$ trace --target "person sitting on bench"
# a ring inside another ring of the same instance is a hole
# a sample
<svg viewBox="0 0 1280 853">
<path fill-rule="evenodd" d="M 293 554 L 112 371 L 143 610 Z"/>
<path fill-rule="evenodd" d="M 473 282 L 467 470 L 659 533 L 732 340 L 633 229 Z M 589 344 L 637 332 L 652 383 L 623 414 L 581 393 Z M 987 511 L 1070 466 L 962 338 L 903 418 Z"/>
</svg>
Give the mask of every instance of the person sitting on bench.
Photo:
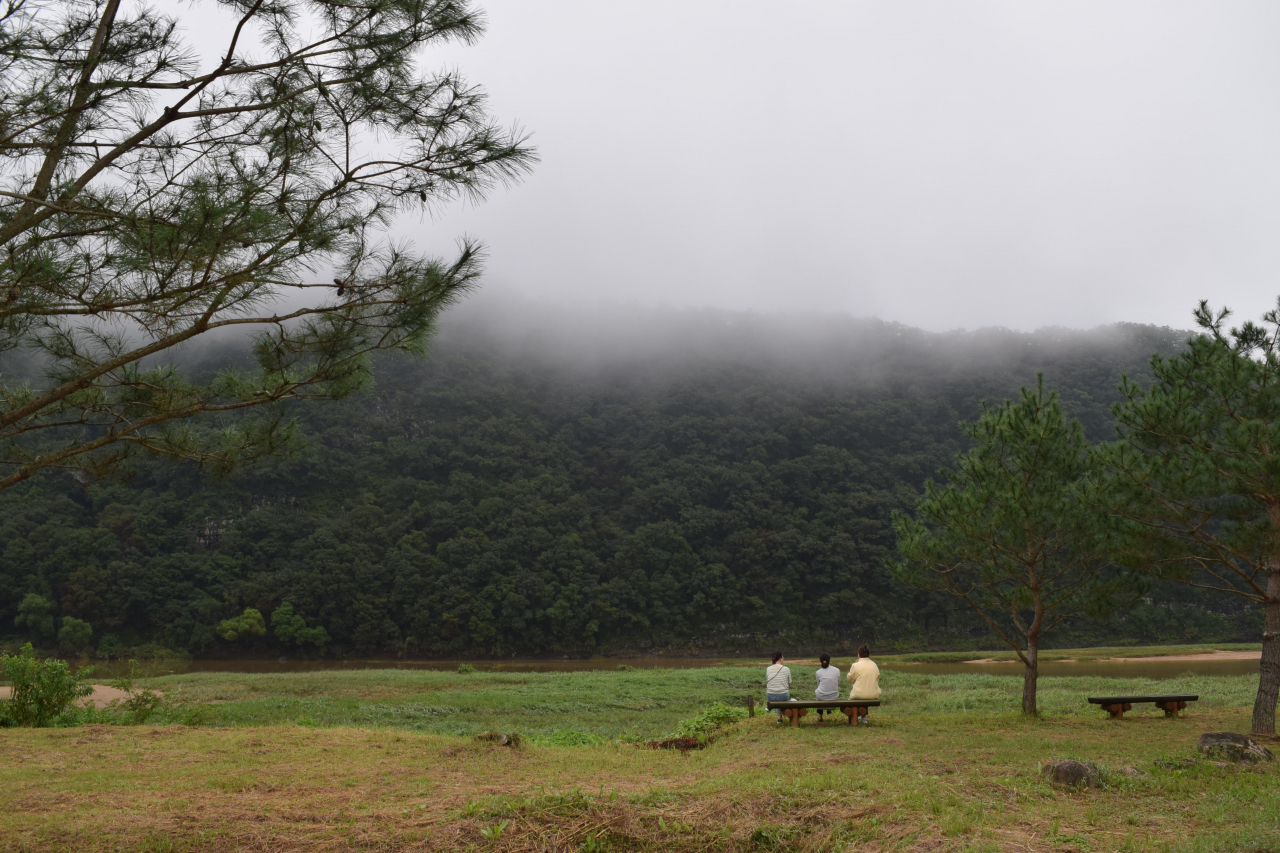
<svg viewBox="0 0 1280 853">
<path fill-rule="evenodd" d="M 830 666 L 830 655 L 823 652 L 820 656 L 820 668 L 816 671 L 817 687 L 815 691 L 816 699 L 822 701 L 833 701 L 839 699 L 839 686 L 840 674 L 838 668 Z M 817 709 L 820 720 L 825 712 L 824 709 Z"/>
<path fill-rule="evenodd" d="M 789 668 L 785 666 L 783 654 L 779 651 L 772 654 L 773 664 L 766 669 L 766 693 L 768 702 L 784 702 L 790 700 L 789 691 L 792 679 Z M 783 711 L 778 709 L 778 722 L 783 722 Z"/>
<path fill-rule="evenodd" d="M 870 653 L 868 645 L 862 645 L 858 650 L 859 658 L 850 668 L 848 678 L 852 685 L 849 699 L 880 699 L 881 691 L 879 684 L 880 673 L 878 667 L 870 658 Z M 859 722 L 869 723 L 867 716 L 859 716 Z"/>
</svg>

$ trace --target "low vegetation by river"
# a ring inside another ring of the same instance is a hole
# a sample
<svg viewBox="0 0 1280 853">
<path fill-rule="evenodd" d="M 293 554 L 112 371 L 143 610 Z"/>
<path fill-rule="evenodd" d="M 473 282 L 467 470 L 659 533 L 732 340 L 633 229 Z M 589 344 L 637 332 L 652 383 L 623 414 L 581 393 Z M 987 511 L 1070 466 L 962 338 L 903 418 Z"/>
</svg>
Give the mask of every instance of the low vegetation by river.
<svg viewBox="0 0 1280 853">
<path fill-rule="evenodd" d="M 398 849 L 551 850 L 1254 851 L 1280 848 L 1280 781 L 1274 766 L 1224 767 L 1191 759 L 1203 731 L 1246 731 L 1257 677 L 1192 675 L 1173 680 L 1044 677 L 1040 720 L 1019 717 L 1019 680 L 980 672 L 949 676 L 885 670 L 884 703 L 868 728 L 806 721 L 798 730 L 779 726 L 767 715 L 732 720 L 714 733 L 707 748 L 684 752 L 643 748 L 717 702 L 739 707 L 760 688 L 758 668 L 726 666 L 695 669 L 608 670 L 542 673 L 375 670 L 272 674 L 190 673 L 146 680 L 167 698 L 145 725 L 6 730 L 0 736 L 0 784 L 7 793 L 0 815 L 0 850 L 343 850 Z M 1089 694 L 1195 692 L 1202 697 L 1181 720 L 1139 709 L 1117 722 L 1083 701 Z M 1098 763 L 1106 784 L 1098 790 L 1064 791 L 1041 780 L 1040 766 L 1065 757 Z M 519 748 L 476 739 L 477 733 L 520 733 Z M 798 696 L 809 673 L 797 665 Z"/>
</svg>

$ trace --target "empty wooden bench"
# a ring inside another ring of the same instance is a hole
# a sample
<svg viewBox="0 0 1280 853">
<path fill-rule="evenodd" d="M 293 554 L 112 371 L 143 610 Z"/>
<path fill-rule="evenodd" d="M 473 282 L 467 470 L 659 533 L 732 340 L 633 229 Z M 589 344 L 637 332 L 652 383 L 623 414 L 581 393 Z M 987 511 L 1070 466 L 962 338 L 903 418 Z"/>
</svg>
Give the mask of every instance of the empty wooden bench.
<svg viewBox="0 0 1280 853">
<path fill-rule="evenodd" d="M 798 726 L 800 717 L 805 716 L 809 709 L 839 710 L 848 716 L 850 725 L 854 724 L 857 718 L 867 716 L 867 708 L 880 705 L 880 700 L 854 699 L 824 701 L 818 700 L 801 701 L 767 702 L 767 710 L 781 710 L 792 726 Z"/>
<path fill-rule="evenodd" d="M 1124 712 L 1132 709 L 1133 704 L 1144 703 L 1154 703 L 1156 707 L 1164 710 L 1167 717 L 1176 717 L 1180 711 L 1187 707 L 1187 703 L 1197 701 L 1199 695 L 1183 694 L 1171 694 L 1167 695 L 1133 696 L 1089 697 L 1088 703 L 1100 705 L 1114 718 L 1121 719 Z"/>
</svg>

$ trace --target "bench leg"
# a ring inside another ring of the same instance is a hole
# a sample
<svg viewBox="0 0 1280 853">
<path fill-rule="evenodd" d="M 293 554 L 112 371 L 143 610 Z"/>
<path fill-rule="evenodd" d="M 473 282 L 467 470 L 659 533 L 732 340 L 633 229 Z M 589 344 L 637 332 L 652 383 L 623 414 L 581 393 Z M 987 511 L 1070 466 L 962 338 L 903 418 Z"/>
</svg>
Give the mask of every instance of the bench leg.
<svg viewBox="0 0 1280 853">
<path fill-rule="evenodd" d="M 1113 719 L 1122 719 L 1123 712 L 1127 710 L 1127 706 L 1120 704 L 1111 704 L 1104 707 Z"/>
<path fill-rule="evenodd" d="M 854 725 L 857 715 L 857 709 L 853 707 L 847 707 L 840 709 L 846 714 L 848 718 L 849 725 Z"/>
<path fill-rule="evenodd" d="M 857 710 L 857 715 L 859 719 L 863 718 L 868 717 L 868 708 L 864 706 L 859 706 L 855 709 Z"/>
</svg>

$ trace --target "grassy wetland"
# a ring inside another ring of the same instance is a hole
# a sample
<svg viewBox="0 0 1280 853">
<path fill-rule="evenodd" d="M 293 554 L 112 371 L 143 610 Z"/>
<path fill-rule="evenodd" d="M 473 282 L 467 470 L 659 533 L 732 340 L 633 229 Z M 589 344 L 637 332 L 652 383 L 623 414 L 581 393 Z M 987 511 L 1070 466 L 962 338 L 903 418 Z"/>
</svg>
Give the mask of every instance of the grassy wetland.
<svg viewBox="0 0 1280 853">
<path fill-rule="evenodd" d="M 749 693 L 759 697 L 759 667 L 533 673 L 365 670 L 276 674 L 196 673 L 149 679 L 167 700 L 146 725 L 123 726 L 108 708 L 87 726 L 0 731 L 0 850 L 543 850 L 1252 851 L 1280 849 L 1280 778 L 1274 765 L 1226 767 L 1199 760 L 1162 768 L 1157 759 L 1191 759 L 1203 731 L 1246 731 L 1257 677 L 1188 675 L 1177 679 L 1043 677 L 1041 719 L 1024 719 L 1017 713 L 1020 679 L 975 672 L 948 676 L 884 671 L 884 703 L 868 728 L 816 723 L 812 714 L 798 730 L 779 726 L 764 714 L 719 728 L 706 748 L 686 752 L 643 748 L 715 702 L 741 706 Z M 1195 692 L 1202 698 L 1179 720 L 1139 707 L 1118 722 L 1084 702 L 1087 694 Z M 1041 781 L 1039 766 L 1064 757 L 1097 762 L 1106 783 L 1101 789 L 1061 790 Z M 521 734 L 517 748 L 475 739 L 488 730 Z M 808 692 L 809 667 L 793 663 L 798 696 Z"/>
</svg>

